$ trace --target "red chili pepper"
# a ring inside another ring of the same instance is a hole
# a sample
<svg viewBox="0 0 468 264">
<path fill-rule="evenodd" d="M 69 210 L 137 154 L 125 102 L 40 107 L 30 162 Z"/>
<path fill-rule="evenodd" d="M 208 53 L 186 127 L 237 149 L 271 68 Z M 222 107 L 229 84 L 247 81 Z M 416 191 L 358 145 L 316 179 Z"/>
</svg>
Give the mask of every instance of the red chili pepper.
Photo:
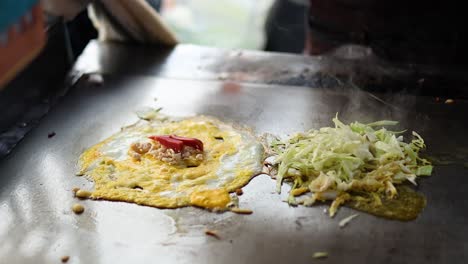
<svg viewBox="0 0 468 264">
<path fill-rule="evenodd" d="M 200 139 L 192 138 L 182 137 L 174 135 L 162 135 L 160 136 L 150 136 L 149 138 L 157 141 L 162 145 L 168 148 L 172 149 L 176 152 L 180 152 L 182 151 L 184 146 L 189 146 L 199 150 L 203 151 L 203 143 Z"/>
<path fill-rule="evenodd" d="M 177 135 L 171 135 L 170 137 L 174 139 L 182 141 L 184 144 L 184 145 L 192 147 L 199 150 L 203 151 L 203 142 L 200 140 L 196 138 L 192 138 L 176 136 Z"/>
<path fill-rule="evenodd" d="M 181 140 L 174 139 L 169 136 L 165 135 L 161 136 L 150 136 L 149 138 L 153 140 L 157 141 L 162 145 L 173 150 L 178 153 L 182 151 L 184 144 Z"/>
</svg>

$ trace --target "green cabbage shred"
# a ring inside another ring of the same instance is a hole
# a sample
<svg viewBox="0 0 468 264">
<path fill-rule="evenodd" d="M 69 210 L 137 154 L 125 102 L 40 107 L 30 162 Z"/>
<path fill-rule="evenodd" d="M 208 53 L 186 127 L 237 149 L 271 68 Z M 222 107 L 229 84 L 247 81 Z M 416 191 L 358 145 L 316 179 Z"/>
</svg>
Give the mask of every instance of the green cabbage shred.
<svg viewBox="0 0 468 264">
<path fill-rule="evenodd" d="M 353 199 L 353 194 L 366 193 L 378 200 L 380 195 L 384 195 L 388 198 L 394 198 L 398 194 L 394 184 L 409 182 L 415 185 L 417 176 L 431 176 L 433 167 L 429 161 L 419 156 L 419 152 L 425 148 L 424 140 L 418 133 L 412 132 L 413 139 L 410 143 L 403 142 L 403 131 L 397 132 L 385 129 L 385 127 L 398 125 L 396 121 L 383 120 L 367 124 L 356 122 L 346 125 L 336 117 L 332 119 L 335 127 L 327 127 L 302 133 L 297 133 L 284 140 L 276 138 L 270 142 L 270 151 L 274 154 L 273 164 L 277 169 L 277 191 L 280 192 L 283 181 L 287 180 L 293 183 L 289 194 L 288 203 L 293 204 L 302 203 L 306 205 L 311 205 L 318 201 L 333 200 L 329 212 L 330 216 L 334 216 L 339 206 L 349 200 Z M 313 193 L 300 203 L 295 197 L 304 193 Z"/>
</svg>

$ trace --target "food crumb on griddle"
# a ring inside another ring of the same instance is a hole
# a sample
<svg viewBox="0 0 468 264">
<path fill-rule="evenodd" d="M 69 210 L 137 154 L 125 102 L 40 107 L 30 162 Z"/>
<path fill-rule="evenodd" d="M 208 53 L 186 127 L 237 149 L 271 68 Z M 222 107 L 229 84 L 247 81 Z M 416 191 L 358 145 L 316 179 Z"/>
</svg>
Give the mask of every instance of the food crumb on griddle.
<svg viewBox="0 0 468 264">
<path fill-rule="evenodd" d="M 57 134 L 55 132 L 51 132 L 49 133 L 48 134 L 48 138 L 51 138 L 55 136 Z"/>
<path fill-rule="evenodd" d="M 445 104 L 453 104 L 455 101 L 452 99 L 446 99 Z"/>
<path fill-rule="evenodd" d="M 81 214 L 83 213 L 85 209 L 83 205 L 79 204 L 74 204 L 72 207 L 72 211 L 76 214 Z"/>
<path fill-rule="evenodd" d="M 82 199 L 86 199 L 90 197 L 91 196 L 91 192 L 84 190 L 82 190 L 80 189 L 76 191 L 75 196 L 78 198 Z"/>
<path fill-rule="evenodd" d="M 70 258 L 69 256 L 62 256 L 61 258 L 61 262 L 64 263 L 68 262 Z"/>
<path fill-rule="evenodd" d="M 230 209 L 233 213 L 242 214 L 252 214 L 253 212 L 253 211 L 249 209 L 244 209 L 235 207 Z"/>
<path fill-rule="evenodd" d="M 221 239 L 221 238 L 216 231 L 212 230 L 206 230 L 205 233 L 206 235 L 211 236 L 219 240 Z"/>
<path fill-rule="evenodd" d="M 235 190 L 236 195 L 240 196 L 240 195 L 244 194 L 243 193 L 242 189 L 239 188 Z"/>
</svg>

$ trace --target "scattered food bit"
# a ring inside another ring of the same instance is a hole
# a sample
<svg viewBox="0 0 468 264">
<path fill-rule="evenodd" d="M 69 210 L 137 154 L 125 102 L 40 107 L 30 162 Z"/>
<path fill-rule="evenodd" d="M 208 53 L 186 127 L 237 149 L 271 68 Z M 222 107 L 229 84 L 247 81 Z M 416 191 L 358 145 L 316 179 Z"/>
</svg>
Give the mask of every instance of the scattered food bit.
<svg viewBox="0 0 468 264">
<path fill-rule="evenodd" d="M 242 189 L 238 188 L 239 189 L 236 189 L 235 193 L 239 196 L 241 196 L 243 193 Z"/>
<path fill-rule="evenodd" d="M 455 101 L 452 99 L 447 99 L 445 102 L 445 104 L 453 104 Z"/>
<path fill-rule="evenodd" d="M 140 119 L 149 121 L 158 119 L 160 116 L 160 111 L 162 110 L 161 106 L 160 108 L 148 107 L 144 107 L 137 110 L 136 109 L 136 114 Z"/>
<path fill-rule="evenodd" d="M 78 187 L 74 187 L 72 190 L 72 191 L 76 196 L 76 193 L 81 189 Z"/>
<path fill-rule="evenodd" d="M 249 209 L 245 209 L 234 207 L 236 208 L 231 208 L 230 210 L 235 213 L 240 214 L 252 214 L 253 212 L 253 211 Z"/>
<path fill-rule="evenodd" d="M 55 136 L 57 134 L 55 132 L 51 132 L 49 133 L 48 134 L 48 138 L 51 138 Z"/>
<path fill-rule="evenodd" d="M 72 207 L 72 211 L 76 214 L 80 214 L 84 212 L 85 209 L 83 205 L 79 204 L 74 204 Z"/>
<path fill-rule="evenodd" d="M 69 261 L 70 257 L 68 256 L 65 256 L 61 257 L 62 264 L 63 263 L 65 263 Z"/>
<path fill-rule="evenodd" d="M 230 195 L 231 201 L 227 206 L 228 210 L 230 208 L 235 208 L 239 207 L 239 199 L 237 195 Z"/>
<path fill-rule="evenodd" d="M 91 192 L 84 190 L 79 189 L 79 190 L 76 191 L 75 195 L 77 198 L 84 199 L 89 198 L 91 196 Z"/>
<path fill-rule="evenodd" d="M 313 254 L 313 258 L 319 259 L 326 258 L 328 257 L 328 253 L 326 252 L 316 252 Z"/>
<path fill-rule="evenodd" d="M 344 228 L 348 223 L 358 216 L 358 214 L 354 214 L 352 215 L 347 217 L 343 219 L 339 222 L 339 226 L 340 228 Z"/>
<path fill-rule="evenodd" d="M 266 174 L 273 178 L 274 180 L 276 176 L 276 175 L 273 170 L 274 169 L 273 165 L 269 164 L 271 163 L 266 162 L 265 161 L 264 166 L 262 170 L 262 173 Z"/>
<path fill-rule="evenodd" d="M 211 236 L 219 240 L 222 238 L 216 233 L 218 232 L 211 230 L 206 230 L 205 233 L 206 235 Z"/>
</svg>

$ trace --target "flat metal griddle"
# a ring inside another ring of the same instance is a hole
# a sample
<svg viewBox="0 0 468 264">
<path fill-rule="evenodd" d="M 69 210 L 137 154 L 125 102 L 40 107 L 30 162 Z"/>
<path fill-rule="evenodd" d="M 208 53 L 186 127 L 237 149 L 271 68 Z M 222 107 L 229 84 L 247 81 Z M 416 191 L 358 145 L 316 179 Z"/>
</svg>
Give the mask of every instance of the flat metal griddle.
<svg viewBox="0 0 468 264">
<path fill-rule="evenodd" d="M 69 263 L 302 263 L 468 263 L 468 257 L 466 195 L 468 187 L 468 169 L 461 165 L 468 146 L 466 117 L 468 102 L 458 100 L 452 105 L 434 102 L 433 98 L 395 95 L 378 96 L 354 89 L 317 89 L 293 86 L 157 78 L 147 74 L 128 74 L 105 72 L 103 85 L 96 85 L 84 79 L 78 82 L 64 98 L 14 150 L 11 154 L 0 162 L 0 263 L 59 263 L 61 255 L 71 256 Z M 275 191 L 275 182 L 264 174 L 254 178 L 245 188 L 240 200 L 241 207 L 254 210 L 253 215 L 238 215 L 229 212 L 218 214 L 194 208 L 165 210 L 118 202 L 81 200 L 86 209 L 82 215 L 76 216 L 69 207 L 77 201 L 72 194 L 72 187 L 91 188 L 92 184 L 84 178 L 74 176 L 76 161 L 83 150 L 116 132 L 123 126 L 138 121 L 134 111 L 143 106 L 163 107 L 163 113 L 182 116 L 198 114 L 211 115 L 221 119 L 253 127 L 259 134 L 265 132 L 284 134 L 331 125 L 331 118 L 338 112 L 342 120 L 366 122 L 381 119 L 393 119 L 401 121 L 400 127 L 418 131 L 426 139 L 430 154 L 448 152 L 458 154 L 459 163 L 447 166 L 437 166 L 434 175 L 419 181 L 418 191 L 424 193 L 427 199 L 427 207 L 417 220 L 409 222 L 391 221 L 362 213 L 344 229 L 338 228 L 338 221 L 356 212 L 342 207 L 335 218 L 331 219 L 323 212 L 327 205 L 308 207 L 289 207 Z M 328 259 L 318 260 L 312 258 L 313 252 L 324 251 L 330 253 Z M 220 241 L 204 234 L 205 229 L 217 230 Z M 50 132 L 57 133 L 53 138 L 47 138 Z"/>
</svg>

